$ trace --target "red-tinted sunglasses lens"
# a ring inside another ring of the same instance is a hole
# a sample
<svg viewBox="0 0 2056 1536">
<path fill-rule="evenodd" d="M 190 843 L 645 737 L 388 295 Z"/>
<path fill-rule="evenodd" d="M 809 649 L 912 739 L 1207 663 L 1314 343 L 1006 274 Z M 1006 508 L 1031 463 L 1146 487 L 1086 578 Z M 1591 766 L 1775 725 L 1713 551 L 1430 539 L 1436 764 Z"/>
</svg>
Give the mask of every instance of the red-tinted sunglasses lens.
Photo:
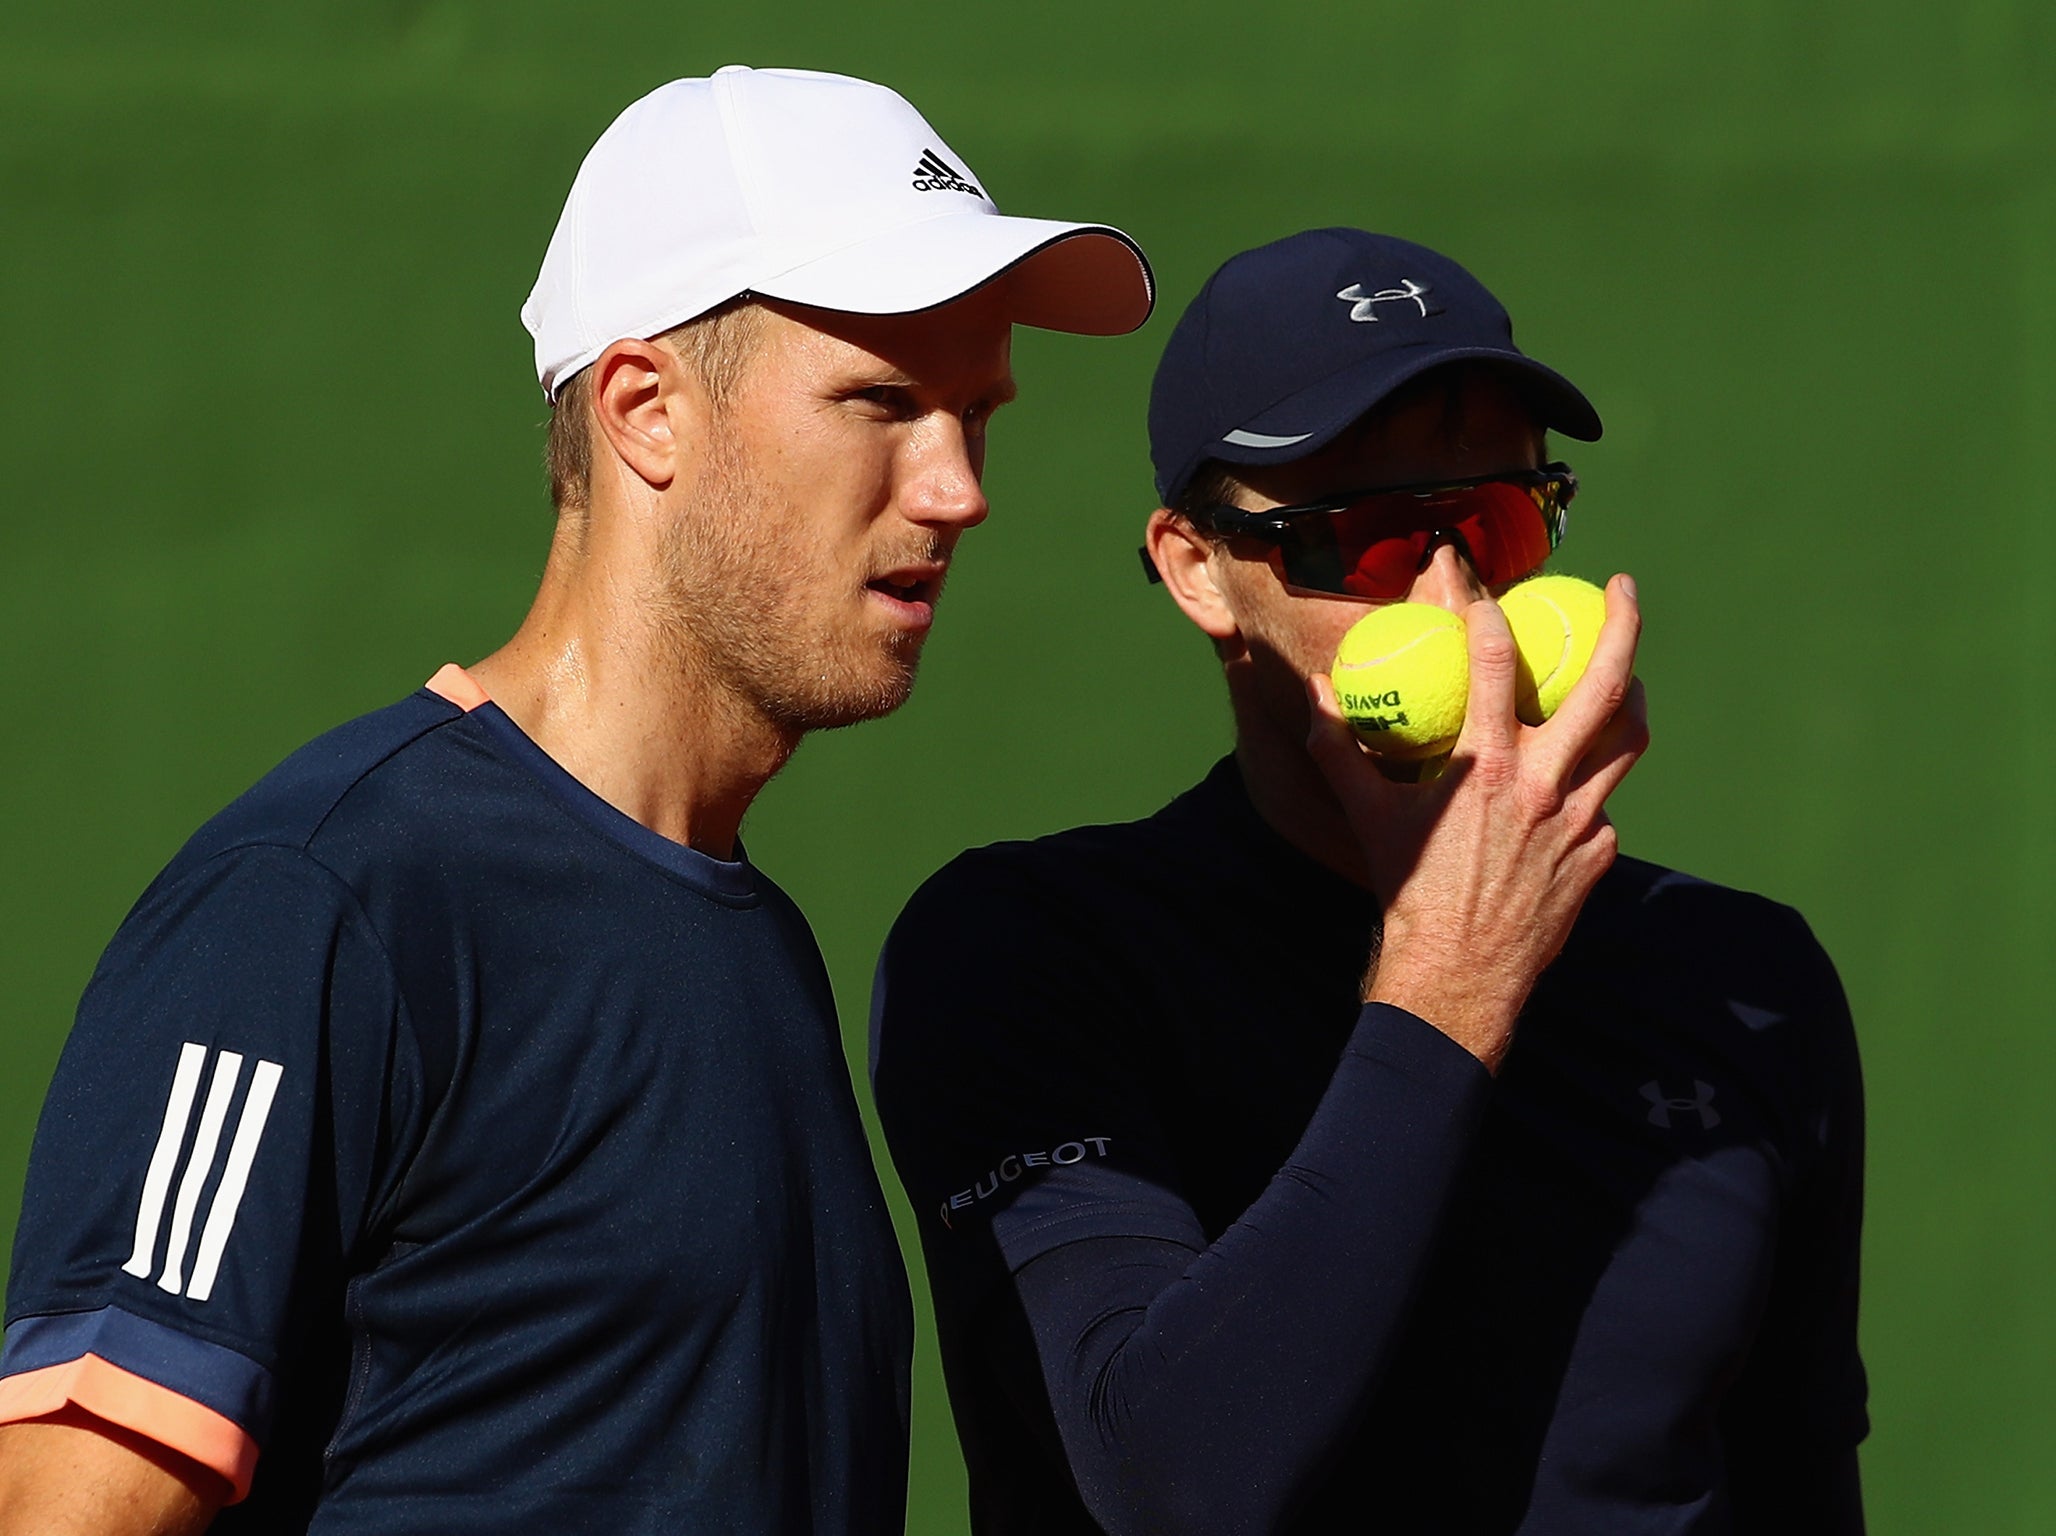
<svg viewBox="0 0 2056 1536">
<path fill-rule="evenodd" d="M 1405 596 L 1437 540 L 1458 540 L 1482 582 L 1490 586 L 1516 581 L 1542 566 L 1552 549 L 1551 525 L 1543 507 L 1544 491 L 1504 480 L 1426 493 L 1405 492 L 1366 495 L 1329 514 L 1306 518 L 1296 537 L 1282 546 L 1286 579 L 1290 584 L 1385 602 Z"/>
</svg>

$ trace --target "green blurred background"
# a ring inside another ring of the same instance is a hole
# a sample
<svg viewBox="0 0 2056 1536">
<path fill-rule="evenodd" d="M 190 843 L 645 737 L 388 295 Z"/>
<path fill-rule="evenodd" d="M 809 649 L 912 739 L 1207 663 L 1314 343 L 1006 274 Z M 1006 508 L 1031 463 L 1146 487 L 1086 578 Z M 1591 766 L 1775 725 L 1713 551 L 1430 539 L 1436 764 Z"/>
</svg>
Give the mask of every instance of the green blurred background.
<svg viewBox="0 0 2056 1536">
<path fill-rule="evenodd" d="M 1141 422 L 1149 368 L 1178 309 L 1224 255 L 1305 225 L 1349 221 L 1406 234 L 1457 254 L 1509 302 L 1525 345 L 1584 384 L 1610 430 L 1573 456 L 1586 484 L 1564 569 L 1639 576 L 1657 745 L 1617 802 L 1627 848 L 1802 906 L 1844 969 L 1865 1047 L 1873 1117 L 1864 1338 L 1875 1386 L 1866 1480 L 1879 1533 L 2056 1530 L 2056 1391 L 2051 1391 L 2056 959 L 2056 602 L 2056 454 L 2056 21 L 2034 0 L 1533 5 L 1064 0 L 1008 9 L 934 5 L 697 7 L 434 0 L 69 5 L 13 0 L 0 13 L 1 614 L 0 1240 L 10 1236 L 34 1113 L 84 977 L 127 904 L 194 826 L 305 737 L 491 649 L 521 617 L 549 532 L 530 353 L 515 317 L 581 153 L 620 105 L 661 80 L 734 60 L 844 69 L 905 90 L 1011 211 L 1119 221 L 1153 253 L 1166 306 L 1140 335 L 1113 342 L 1021 334 L 1023 397 L 994 434 L 991 523 L 966 542 L 916 700 L 895 719 L 810 743 L 750 817 L 751 849 L 810 912 L 836 978 L 852 1059 L 860 1066 L 871 958 L 902 898 L 963 845 L 1144 812 L 1199 775 L 1227 741 L 1226 711 L 1204 645 L 1138 576 L 1131 549 L 1151 498 Z M 918 1367 L 912 1530 L 961 1530 L 962 1479 L 927 1333 Z"/>
</svg>

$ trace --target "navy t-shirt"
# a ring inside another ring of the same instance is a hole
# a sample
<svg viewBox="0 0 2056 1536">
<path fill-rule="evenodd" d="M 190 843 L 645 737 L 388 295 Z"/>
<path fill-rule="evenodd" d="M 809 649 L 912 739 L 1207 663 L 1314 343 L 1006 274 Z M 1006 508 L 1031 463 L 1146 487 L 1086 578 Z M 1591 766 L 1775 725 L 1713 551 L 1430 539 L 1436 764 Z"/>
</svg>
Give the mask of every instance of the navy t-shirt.
<svg viewBox="0 0 2056 1536">
<path fill-rule="evenodd" d="M 116 936 L 87 990 L 38 1126 L 8 1292 L 0 1417 L 32 1417 L 63 1397 L 201 1458 L 251 1488 L 215 1530 L 896 1533 L 903 1527 L 910 1313 L 905 1278 L 848 1081 L 827 979 L 808 926 L 787 898 L 747 862 L 720 863 L 655 835 L 584 789 L 488 702 L 467 711 L 426 690 L 306 746 L 200 832 L 148 890 Z"/>
<path fill-rule="evenodd" d="M 1412 1014 L 1357 1001 L 1377 914 L 1371 897 L 1289 846 L 1252 809 L 1232 761 L 1151 819 L 972 851 L 925 884 L 896 925 L 880 966 L 872 1050 L 881 1117 L 920 1225 L 978 1532 L 1245 1531 L 1844 1533 L 1862 1528 L 1853 1450 L 1867 1428 L 1856 1318 L 1862 1127 L 1854 1037 L 1834 970 L 1795 912 L 1626 858 L 1594 890 L 1561 957 L 1541 977 L 1498 1077 Z"/>
</svg>

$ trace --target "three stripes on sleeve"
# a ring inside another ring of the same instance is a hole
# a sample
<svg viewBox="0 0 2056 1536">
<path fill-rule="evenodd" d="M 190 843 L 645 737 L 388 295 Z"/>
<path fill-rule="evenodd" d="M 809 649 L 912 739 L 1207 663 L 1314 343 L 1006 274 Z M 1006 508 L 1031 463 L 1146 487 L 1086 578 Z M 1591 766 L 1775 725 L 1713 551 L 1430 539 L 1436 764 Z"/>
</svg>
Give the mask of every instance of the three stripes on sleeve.
<svg viewBox="0 0 2056 1536">
<path fill-rule="evenodd" d="M 218 1155 L 222 1132 L 237 1089 L 245 1057 L 225 1049 L 218 1053 L 198 1127 L 172 1209 L 170 1233 L 157 1283 L 164 1291 L 201 1303 L 211 1296 L 283 1071 L 281 1064 L 261 1059 L 256 1063 L 228 1151 L 227 1161 L 207 1215 L 189 1277 L 184 1268 L 199 1203 Z M 183 1042 L 160 1132 L 145 1179 L 136 1219 L 134 1248 L 123 1270 L 144 1280 L 151 1276 L 166 1205 L 209 1052 L 200 1043 Z"/>
</svg>

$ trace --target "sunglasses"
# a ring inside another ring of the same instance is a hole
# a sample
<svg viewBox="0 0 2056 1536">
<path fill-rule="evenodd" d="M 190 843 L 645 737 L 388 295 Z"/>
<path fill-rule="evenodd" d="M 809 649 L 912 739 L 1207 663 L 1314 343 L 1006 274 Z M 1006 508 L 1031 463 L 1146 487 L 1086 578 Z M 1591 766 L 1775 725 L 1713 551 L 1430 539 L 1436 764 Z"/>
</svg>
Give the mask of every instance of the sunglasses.
<svg viewBox="0 0 2056 1536">
<path fill-rule="evenodd" d="M 1279 550 L 1286 585 L 1304 590 L 1378 601 L 1403 599 L 1439 543 L 1456 545 L 1487 587 L 1513 583 L 1537 571 L 1562 539 L 1577 481 L 1569 466 L 1558 461 L 1537 471 L 1511 472 L 1462 481 L 1342 493 L 1316 501 L 1255 512 L 1222 503 L 1197 508 L 1195 522 L 1207 532 L 1262 540 Z"/>
</svg>

